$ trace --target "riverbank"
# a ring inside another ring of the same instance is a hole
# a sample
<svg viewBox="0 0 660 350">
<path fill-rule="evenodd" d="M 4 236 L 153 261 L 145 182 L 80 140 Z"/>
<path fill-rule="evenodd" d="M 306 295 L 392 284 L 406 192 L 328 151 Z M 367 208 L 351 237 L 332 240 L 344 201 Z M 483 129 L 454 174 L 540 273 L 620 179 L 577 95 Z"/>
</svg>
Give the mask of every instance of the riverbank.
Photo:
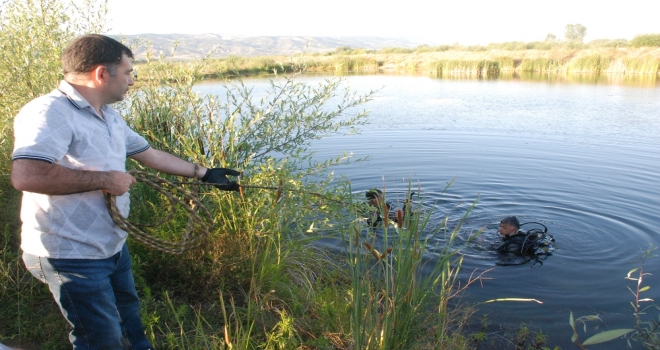
<svg viewBox="0 0 660 350">
<path fill-rule="evenodd" d="M 201 72 L 205 78 L 220 78 L 232 75 L 249 75 L 281 73 L 293 71 L 296 66 L 304 65 L 308 73 L 321 73 L 336 74 L 359 73 L 421 74 L 439 77 L 471 77 L 495 77 L 501 74 L 534 72 L 539 73 L 586 73 L 593 74 L 608 73 L 656 76 L 660 75 L 660 48 L 654 47 L 596 48 L 576 49 L 568 47 L 560 47 L 550 50 L 516 50 L 496 49 L 475 51 L 466 49 L 438 51 L 383 50 L 379 51 L 353 50 L 341 50 L 328 54 L 299 55 L 291 57 L 285 56 L 269 56 L 249 58 L 231 57 L 220 59 L 209 59 L 208 64 Z"/>
</svg>

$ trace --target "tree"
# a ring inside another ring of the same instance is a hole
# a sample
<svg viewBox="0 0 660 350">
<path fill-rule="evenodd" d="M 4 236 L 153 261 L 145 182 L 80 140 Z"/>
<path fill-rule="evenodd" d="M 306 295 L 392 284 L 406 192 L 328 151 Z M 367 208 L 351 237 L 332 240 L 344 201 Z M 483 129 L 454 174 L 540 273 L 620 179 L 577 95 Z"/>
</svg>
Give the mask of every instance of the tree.
<svg viewBox="0 0 660 350">
<path fill-rule="evenodd" d="M 567 24 L 566 27 L 565 37 L 567 41 L 576 41 L 583 42 L 583 40 L 586 35 L 587 28 L 584 26 L 580 24 Z"/>
<path fill-rule="evenodd" d="M 544 41 L 550 42 L 554 42 L 558 40 L 557 39 L 556 35 L 552 34 L 553 33 L 548 33 Z"/>
</svg>

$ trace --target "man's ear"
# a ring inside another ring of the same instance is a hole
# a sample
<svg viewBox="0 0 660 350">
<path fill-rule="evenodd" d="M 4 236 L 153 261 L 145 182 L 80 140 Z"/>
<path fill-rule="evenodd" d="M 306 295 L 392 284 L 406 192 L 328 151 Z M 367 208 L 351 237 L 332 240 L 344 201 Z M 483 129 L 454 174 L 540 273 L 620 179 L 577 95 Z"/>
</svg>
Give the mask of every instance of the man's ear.
<svg viewBox="0 0 660 350">
<path fill-rule="evenodd" d="M 90 78 L 93 82 L 94 80 L 95 85 L 104 85 L 107 81 L 110 75 L 110 73 L 106 66 L 102 65 L 97 65 L 90 73 Z"/>
</svg>

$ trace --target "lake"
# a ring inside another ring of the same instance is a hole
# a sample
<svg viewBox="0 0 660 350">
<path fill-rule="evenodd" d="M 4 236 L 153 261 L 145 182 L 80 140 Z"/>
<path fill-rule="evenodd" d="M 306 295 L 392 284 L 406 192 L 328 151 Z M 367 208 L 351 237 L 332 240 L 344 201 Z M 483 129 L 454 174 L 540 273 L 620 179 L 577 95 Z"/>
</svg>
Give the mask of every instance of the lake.
<svg viewBox="0 0 660 350">
<path fill-rule="evenodd" d="M 561 81 L 553 79 L 534 81 L 511 79 L 487 80 L 447 80 L 424 77 L 372 75 L 346 77 L 346 84 L 358 91 L 382 88 L 364 108 L 370 111 L 371 124 L 363 128 L 360 135 L 332 136 L 314 143 L 319 157 L 335 156 L 346 150 L 358 157 L 370 156 L 370 161 L 339 166 L 335 172 L 351 180 L 353 191 L 362 192 L 373 187 L 387 188 L 388 199 L 396 202 L 404 196 L 410 181 L 422 190 L 420 206 L 433 209 L 432 225 L 440 225 L 447 215 L 454 224 L 478 197 L 478 202 L 462 228 L 463 238 L 485 227 L 484 233 L 462 250 L 466 257 L 461 273 L 464 281 L 474 270 L 492 269 L 484 281 L 469 288 L 462 302 L 477 303 L 496 298 L 534 298 L 544 303 L 500 302 L 481 305 L 479 315 L 488 314 L 491 332 L 502 334 L 502 328 L 515 330 L 521 323 L 548 336 L 547 345 L 558 345 L 565 349 L 576 348 L 570 341 L 569 311 L 578 316 L 599 314 L 604 322 L 588 322 L 588 336 L 579 329 L 582 342 L 598 331 L 635 326 L 631 303 L 635 299 L 626 287 L 635 288 L 635 283 L 624 279 L 628 271 L 639 265 L 640 252 L 651 244 L 660 245 L 660 182 L 660 87 L 655 84 L 613 84 L 609 80 Z M 514 214 L 523 222 L 533 221 L 543 223 L 556 240 L 558 249 L 540 265 L 499 266 L 491 247 L 498 241 L 497 228 L 500 218 Z M 645 285 L 653 287 L 642 296 L 659 300 L 660 258 L 647 261 Z M 213 92 L 221 87 L 216 82 L 197 85 L 199 92 Z M 626 340 L 616 340 L 593 348 L 624 348 Z M 264 79 L 245 79 L 245 84 L 260 89 L 267 85 Z M 324 77 L 302 77 L 305 82 L 315 83 Z M 658 311 L 654 309 L 646 316 L 657 321 Z"/>
</svg>

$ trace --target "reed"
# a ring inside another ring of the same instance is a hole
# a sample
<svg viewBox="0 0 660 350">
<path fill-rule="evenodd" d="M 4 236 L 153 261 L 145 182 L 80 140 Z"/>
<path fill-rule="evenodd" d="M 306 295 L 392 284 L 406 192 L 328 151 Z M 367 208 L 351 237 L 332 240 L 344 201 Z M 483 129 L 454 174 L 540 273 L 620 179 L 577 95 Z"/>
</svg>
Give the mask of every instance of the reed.
<svg viewBox="0 0 660 350">
<path fill-rule="evenodd" d="M 380 65 L 375 59 L 371 58 L 364 58 L 360 57 L 356 58 L 344 57 L 343 58 L 339 58 L 334 61 L 334 73 L 338 74 L 355 73 L 377 73 Z M 311 72 L 315 72 L 314 68 L 308 66 L 307 71 Z"/>
<path fill-rule="evenodd" d="M 303 61 L 307 72 L 342 75 L 353 73 L 366 73 L 370 74 L 385 73 L 423 74 L 439 77 L 444 76 L 474 78 L 493 77 L 501 76 L 515 72 L 564 73 L 587 73 L 591 74 L 610 73 L 641 74 L 658 74 L 655 64 L 660 58 L 660 50 L 645 48 L 638 49 L 629 47 L 616 49 L 616 41 L 605 41 L 592 47 L 572 48 L 566 43 L 547 50 L 535 48 L 515 50 L 505 50 L 501 48 L 493 48 L 489 50 L 480 50 L 456 46 L 445 46 L 439 47 L 421 46 L 412 51 L 387 49 L 379 51 L 342 48 L 323 54 L 312 54 L 296 56 L 294 60 Z M 292 72 L 295 70 L 292 58 L 276 56 L 270 57 L 232 57 L 224 59 L 210 59 L 203 69 L 199 70 L 199 78 L 218 78 L 251 75 L 273 75 Z M 162 63 L 173 66 L 191 64 L 170 58 Z"/>
<path fill-rule="evenodd" d="M 510 72 L 514 71 L 516 67 L 516 63 L 514 59 L 512 57 L 508 57 L 504 56 L 505 57 L 499 57 L 495 58 L 495 61 L 498 62 L 499 68 L 500 73 L 506 72 Z"/>
<path fill-rule="evenodd" d="M 235 57 L 231 56 L 223 59 L 217 59 L 209 60 L 204 71 L 199 73 L 208 78 L 219 78 L 235 76 L 254 75 L 285 73 L 289 73 L 293 72 L 292 64 L 283 57 L 256 57 L 252 58 L 242 57 Z"/>
<path fill-rule="evenodd" d="M 445 61 L 439 61 L 435 63 L 436 77 L 471 76 L 489 78 L 498 76 L 500 72 L 499 62 L 495 61 L 470 61 L 449 60 Z"/>
<path fill-rule="evenodd" d="M 414 348 L 461 349 L 468 347 L 469 341 L 461 335 L 463 322 L 470 314 L 470 309 L 451 310 L 448 305 L 449 300 L 463 289 L 456 284 L 462 260 L 453 244 L 460 230 L 462 219 L 453 229 L 445 226 L 429 229 L 430 213 L 413 210 L 407 206 L 402 225 L 389 225 L 385 219 L 381 241 L 375 241 L 358 221 L 350 228 L 344 239 L 349 253 L 351 277 L 351 326 L 353 330 L 354 349 L 410 349 Z M 444 243 L 431 261 L 428 257 L 430 242 L 440 239 Z M 467 286 L 475 280 L 469 279 Z M 386 208 L 382 207 L 381 212 L 385 213 Z"/>
<path fill-rule="evenodd" d="M 613 61 L 612 57 L 609 57 L 596 54 L 592 54 L 594 55 L 589 55 L 577 57 L 569 62 L 567 69 L 569 72 L 582 73 L 594 73 L 598 74 L 606 70 Z"/>
<path fill-rule="evenodd" d="M 660 71 L 660 59 L 647 57 L 647 58 L 634 59 L 632 58 L 625 58 L 616 62 L 624 67 L 613 70 L 620 73 L 623 69 L 623 72 L 629 72 L 637 74 L 658 74 Z"/>
<path fill-rule="evenodd" d="M 520 71 L 526 72 L 549 73 L 556 73 L 562 71 L 565 63 L 555 59 L 541 58 L 522 60 L 518 69 Z"/>
</svg>

